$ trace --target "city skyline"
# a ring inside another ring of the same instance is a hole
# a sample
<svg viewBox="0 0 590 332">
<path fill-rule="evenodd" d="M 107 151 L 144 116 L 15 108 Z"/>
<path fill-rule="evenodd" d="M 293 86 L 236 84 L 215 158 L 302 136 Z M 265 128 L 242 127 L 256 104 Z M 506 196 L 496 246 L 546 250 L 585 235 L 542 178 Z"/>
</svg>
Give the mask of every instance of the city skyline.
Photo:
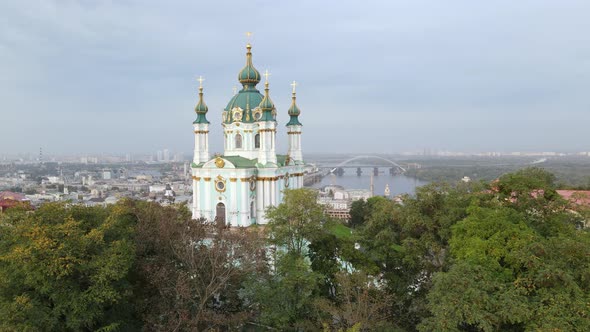
<svg viewBox="0 0 590 332">
<path fill-rule="evenodd" d="M 332 152 L 359 152 L 392 153 L 427 149 L 462 151 L 589 151 L 587 126 L 590 116 L 586 90 L 590 79 L 590 36 L 584 33 L 590 26 L 585 17 L 590 5 L 581 1 L 527 1 L 516 3 L 505 1 L 485 4 L 460 1 L 452 4 L 427 1 L 408 3 L 342 2 L 319 5 L 305 1 L 294 5 L 256 1 L 257 19 L 250 24 L 242 14 L 250 9 L 246 3 L 233 3 L 229 6 L 176 2 L 170 5 L 138 2 L 96 3 L 21 2 L 9 1 L 0 5 L 9 27 L 0 32 L 0 58 L 6 70 L 0 81 L 0 95 L 5 107 L 0 127 L 4 137 L 17 137 L 10 145 L 4 144 L 0 154 L 35 153 L 40 147 L 55 154 L 152 152 L 165 147 L 178 152 L 192 151 L 192 124 L 197 99 L 197 76 L 205 76 L 204 91 L 211 123 L 211 152 L 222 151 L 221 112 L 231 97 L 233 86 L 239 86 L 236 75 L 243 65 L 247 30 L 252 31 L 253 56 L 256 67 L 271 71 L 270 94 L 277 107 L 280 128 L 287 122 L 292 80 L 298 81 L 298 102 L 305 134 L 302 145 L 311 153 Z M 284 130 L 280 130 L 278 140 L 285 142 Z M 277 147 L 286 152 L 286 144 Z"/>
</svg>

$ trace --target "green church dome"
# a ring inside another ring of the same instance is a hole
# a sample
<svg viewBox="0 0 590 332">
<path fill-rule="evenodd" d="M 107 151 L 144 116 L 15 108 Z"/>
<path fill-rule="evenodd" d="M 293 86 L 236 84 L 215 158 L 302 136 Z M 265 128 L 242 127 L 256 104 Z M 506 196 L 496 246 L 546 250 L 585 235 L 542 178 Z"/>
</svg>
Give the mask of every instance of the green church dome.
<svg viewBox="0 0 590 332">
<path fill-rule="evenodd" d="M 247 43 L 247 51 L 246 64 L 244 68 L 239 72 L 238 79 L 244 86 L 248 85 L 252 85 L 254 86 L 260 82 L 261 78 L 260 74 L 253 65 L 252 60 L 251 45 Z"/>
<path fill-rule="evenodd" d="M 271 99 L 269 95 L 269 87 L 268 78 L 267 76 L 267 80 L 265 83 L 265 95 L 261 102 L 260 101 L 259 107 L 262 112 L 262 115 L 259 121 L 275 121 L 273 113 L 274 109 L 275 111 L 275 106 Z"/>
<path fill-rule="evenodd" d="M 260 74 L 254 67 L 252 61 L 251 45 L 247 43 L 246 66 L 238 73 L 238 78 L 243 87 L 238 93 L 233 96 L 225 108 L 223 120 L 224 123 L 230 123 L 236 121 L 247 123 L 251 123 L 256 121 L 253 110 L 257 108 L 263 99 L 263 95 L 256 89 L 256 85 L 260 82 Z M 236 108 L 240 108 L 242 112 L 237 114 L 232 111 Z M 235 115 L 241 116 L 240 119 L 234 119 Z"/>
<path fill-rule="evenodd" d="M 275 107 L 274 104 L 270 98 L 269 93 L 268 83 L 267 81 L 265 91 L 265 95 L 261 102 L 260 101 L 259 107 L 263 112 L 267 111 L 271 111 L 276 108 Z"/>
<path fill-rule="evenodd" d="M 298 117 L 301 113 L 300 110 L 296 104 L 295 99 L 295 94 L 293 94 L 292 103 L 289 109 L 288 108 L 288 113 L 290 117 L 290 121 L 286 124 L 286 126 L 295 125 L 302 125 L 299 121 Z"/>
<path fill-rule="evenodd" d="M 295 100 L 295 96 L 293 96 L 292 104 L 288 110 L 288 114 L 291 116 L 299 116 L 301 112 L 300 111 L 300 110 L 296 104 Z"/>
<path fill-rule="evenodd" d="M 197 112 L 197 119 L 192 123 L 207 123 L 208 125 L 209 121 L 206 118 L 206 113 L 208 112 L 208 108 L 204 101 L 203 96 L 203 88 L 201 85 L 199 88 L 199 101 L 196 106 L 195 109 L 196 114 Z"/>
<path fill-rule="evenodd" d="M 288 114 L 290 117 L 290 119 L 286 126 L 297 125 L 302 125 L 299 121 L 298 117 L 301 113 L 301 112 L 296 103 L 296 93 L 295 88 L 297 84 L 294 80 L 292 87 L 293 85 L 292 98 L 292 102 L 290 107 L 288 110 Z"/>
</svg>

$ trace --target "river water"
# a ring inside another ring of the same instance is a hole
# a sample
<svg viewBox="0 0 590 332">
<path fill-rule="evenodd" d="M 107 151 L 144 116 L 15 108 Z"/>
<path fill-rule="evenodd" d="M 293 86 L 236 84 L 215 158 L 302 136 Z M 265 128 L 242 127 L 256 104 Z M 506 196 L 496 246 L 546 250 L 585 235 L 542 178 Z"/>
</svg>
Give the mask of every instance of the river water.
<svg viewBox="0 0 590 332">
<path fill-rule="evenodd" d="M 408 177 L 402 174 L 390 175 L 387 168 L 382 168 L 380 174 L 374 177 L 374 195 L 384 195 L 384 191 L 387 184 L 388 184 L 391 192 L 391 197 L 401 194 L 414 194 L 415 188 L 427 184 L 427 182 Z M 356 175 L 356 169 L 346 169 L 346 173 L 341 176 L 330 174 L 322 179 L 321 181 L 314 184 L 310 187 L 316 188 L 320 188 L 324 186 L 333 184 L 342 186 L 346 189 L 370 189 L 370 175 L 374 169 L 371 168 L 362 168 L 363 173 L 359 176 Z"/>
</svg>

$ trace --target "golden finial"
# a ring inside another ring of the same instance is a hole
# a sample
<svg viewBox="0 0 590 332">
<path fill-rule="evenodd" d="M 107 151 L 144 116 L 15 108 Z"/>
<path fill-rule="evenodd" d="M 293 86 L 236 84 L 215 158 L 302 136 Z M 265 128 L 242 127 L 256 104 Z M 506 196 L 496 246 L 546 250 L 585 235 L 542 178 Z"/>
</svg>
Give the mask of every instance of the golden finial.
<svg viewBox="0 0 590 332">
<path fill-rule="evenodd" d="M 265 84 L 269 85 L 268 84 L 268 77 L 272 75 L 268 72 L 268 69 L 266 69 L 264 74 L 263 74 L 265 77 Z"/>
<path fill-rule="evenodd" d="M 251 43 L 250 45 L 251 40 L 252 32 L 246 32 L 245 35 L 246 33 L 247 41 L 247 47 L 249 48 L 251 47 Z"/>
<path fill-rule="evenodd" d="M 292 84 L 290 84 L 292 87 L 292 93 L 295 94 L 296 92 L 296 86 L 298 85 L 296 81 L 293 81 Z"/>
<path fill-rule="evenodd" d="M 202 84 L 205 79 L 201 76 L 198 76 L 200 77 L 196 80 L 199 82 L 199 89 L 202 89 L 203 88 Z"/>
</svg>

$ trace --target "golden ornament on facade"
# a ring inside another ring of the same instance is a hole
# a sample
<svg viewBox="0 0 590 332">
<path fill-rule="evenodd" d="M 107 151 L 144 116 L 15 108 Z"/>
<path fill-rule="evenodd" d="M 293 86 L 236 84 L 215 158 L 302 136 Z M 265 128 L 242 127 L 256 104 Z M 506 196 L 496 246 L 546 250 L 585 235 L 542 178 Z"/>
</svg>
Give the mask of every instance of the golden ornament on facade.
<svg viewBox="0 0 590 332">
<path fill-rule="evenodd" d="M 236 122 L 241 122 L 243 114 L 243 110 L 239 107 L 235 107 L 232 111 L 233 121 Z"/>
<path fill-rule="evenodd" d="M 253 116 L 255 120 L 259 120 L 260 119 L 262 115 L 262 111 L 258 108 L 255 108 L 253 112 L 252 111 L 253 115 Z"/>
<path fill-rule="evenodd" d="M 217 158 L 216 156 L 215 165 L 219 168 L 223 168 L 225 166 L 225 162 L 222 158 L 218 156 Z"/>
<path fill-rule="evenodd" d="M 218 175 L 215 180 L 215 187 L 216 191 L 221 192 L 225 192 L 226 188 L 226 180 L 220 175 Z"/>
</svg>

